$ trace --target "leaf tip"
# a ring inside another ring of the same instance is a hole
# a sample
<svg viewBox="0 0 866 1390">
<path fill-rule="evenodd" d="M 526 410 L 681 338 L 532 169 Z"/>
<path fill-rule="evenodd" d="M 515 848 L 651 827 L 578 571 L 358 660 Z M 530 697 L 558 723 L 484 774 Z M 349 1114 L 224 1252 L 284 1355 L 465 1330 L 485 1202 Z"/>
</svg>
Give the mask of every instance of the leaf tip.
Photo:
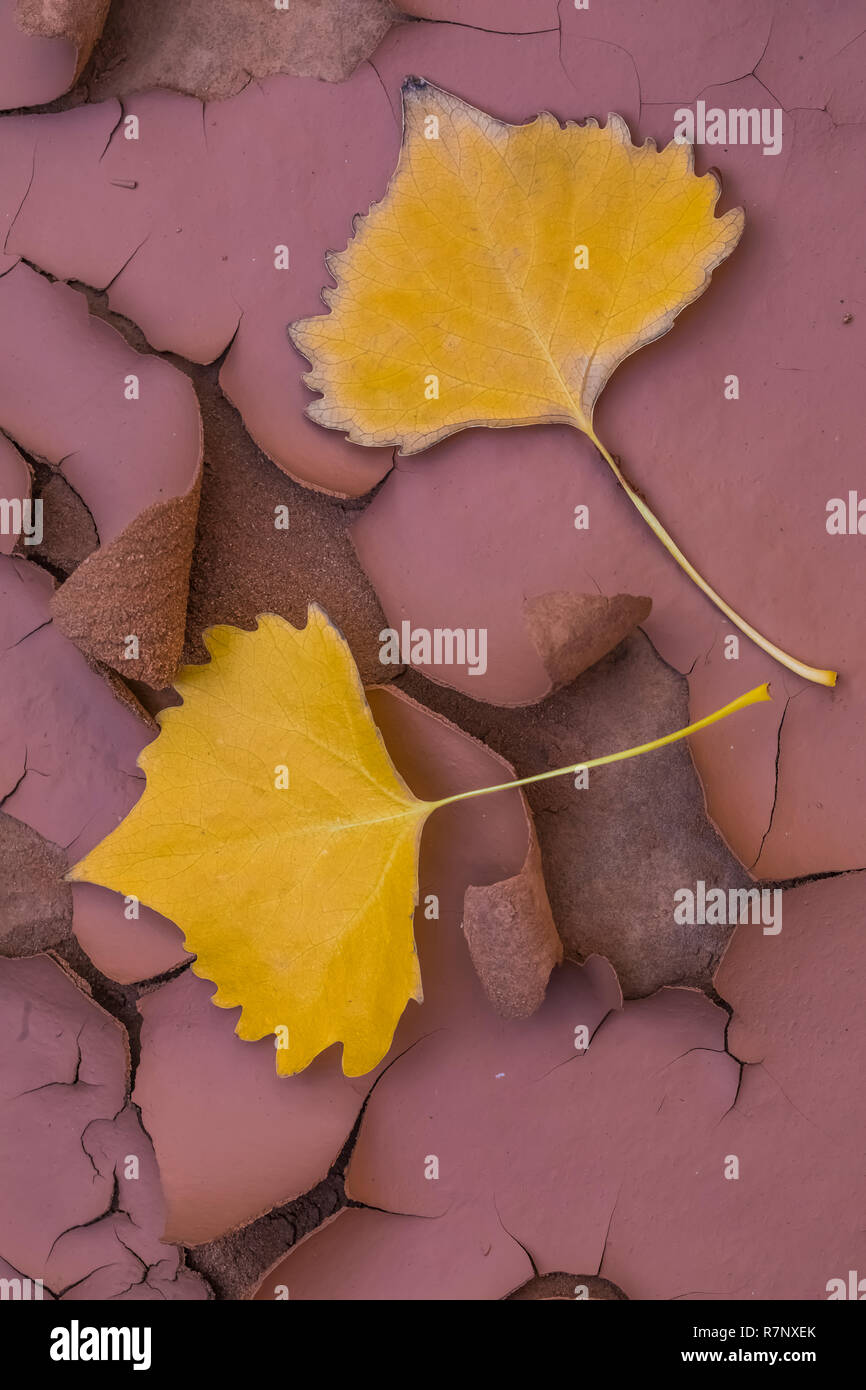
<svg viewBox="0 0 866 1390">
<path fill-rule="evenodd" d="M 426 79 L 416 75 L 408 75 L 404 80 L 402 84 L 401 89 L 404 99 L 428 88 L 429 84 Z"/>
</svg>

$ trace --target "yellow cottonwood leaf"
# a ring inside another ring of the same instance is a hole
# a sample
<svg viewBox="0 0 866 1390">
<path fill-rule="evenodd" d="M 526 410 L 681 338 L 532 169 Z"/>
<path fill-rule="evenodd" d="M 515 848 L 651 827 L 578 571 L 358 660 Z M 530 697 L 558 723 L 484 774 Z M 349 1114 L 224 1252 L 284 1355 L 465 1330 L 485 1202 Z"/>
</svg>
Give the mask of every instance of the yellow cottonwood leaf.
<svg viewBox="0 0 866 1390">
<path fill-rule="evenodd" d="M 372 208 L 345 252 L 327 257 L 338 288 L 323 292 L 331 313 L 297 322 L 290 331 L 295 344 L 314 366 L 304 380 L 323 396 L 308 408 L 310 417 L 364 445 L 399 444 L 403 453 L 414 453 L 465 427 L 568 422 L 591 434 L 593 407 L 612 370 L 628 355 L 668 330 L 677 314 L 706 288 L 712 269 L 733 250 L 744 224 L 740 208 L 714 218 L 720 186 L 713 175 L 694 176 L 692 146 L 672 143 L 659 152 L 651 141 L 635 148 L 620 116 L 564 127 L 546 112 L 524 126 L 506 125 L 427 83 L 409 82 L 404 89 L 404 139 L 397 171 L 382 202 Z"/>
<path fill-rule="evenodd" d="M 367 447 L 395 444 L 411 455 L 466 427 L 567 423 L 584 432 L 594 443 L 634 506 L 684 572 L 741 631 L 789 669 L 818 684 L 835 685 L 836 672 L 811 666 L 784 652 L 732 609 L 690 562 L 593 430 L 594 404 L 621 360 L 670 329 L 678 313 L 704 292 L 714 268 L 732 252 L 744 227 L 741 208 L 714 216 L 720 189 L 714 174 L 694 175 L 692 145 L 673 142 L 660 151 L 651 140 L 636 148 L 624 121 L 613 113 L 603 128 L 594 120 L 562 126 L 548 112 L 521 126 L 505 124 L 417 78 L 404 83 L 404 136 L 398 167 L 382 201 L 356 222 L 356 234 L 344 252 L 325 257 L 337 288 L 322 290 L 329 313 L 297 321 L 288 332 L 313 369 L 303 379 L 320 397 L 306 409 L 311 419 Z"/>
<path fill-rule="evenodd" d="M 413 932 L 419 834 L 432 805 L 416 800 L 394 768 L 370 713 L 349 647 L 319 608 L 311 607 L 306 628 L 299 630 L 276 615 L 261 616 L 254 632 L 218 626 L 205 635 L 211 663 L 185 668 L 174 682 L 185 703 L 159 714 L 160 734 L 138 759 L 147 777 L 145 793 L 120 826 L 68 875 L 132 895 L 177 923 L 196 958 L 194 972 L 219 985 L 213 1002 L 226 1008 L 243 1005 L 237 1035 L 249 1041 L 288 1028 L 288 1048 L 276 1048 L 277 1072 L 294 1074 L 335 1041 L 343 1041 L 343 1070 L 349 1075 L 365 1074 L 385 1055 L 407 1000 L 423 997 Z"/>
<path fill-rule="evenodd" d="M 204 635 L 211 663 L 184 668 L 174 682 L 184 702 L 159 713 L 160 735 L 138 758 L 146 777 L 145 792 L 125 820 L 66 876 L 135 896 L 176 923 L 195 957 L 195 973 L 218 984 L 213 1003 L 242 1010 L 235 1032 L 244 1041 L 275 1034 L 277 1073 L 293 1075 L 334 1042 L 343 1042 L 343 1072 L 355 1076 L 369 1071 L 385 1056 L 407 1000 L 423 998 L 413 932 L 420 834 L 426 818 L 439 807 L 617 761 L 659 748 L 769 696 L 764 685 L 690 727 L 637 748 L 430 802 L 416 799 L 393 766 L 371 714 L 349 647 L 318 606 L 309 607 L 307 627 L 299 630 L 274 614 L 261 616 L 254 632 L 218 626 Z"/>
</svg>

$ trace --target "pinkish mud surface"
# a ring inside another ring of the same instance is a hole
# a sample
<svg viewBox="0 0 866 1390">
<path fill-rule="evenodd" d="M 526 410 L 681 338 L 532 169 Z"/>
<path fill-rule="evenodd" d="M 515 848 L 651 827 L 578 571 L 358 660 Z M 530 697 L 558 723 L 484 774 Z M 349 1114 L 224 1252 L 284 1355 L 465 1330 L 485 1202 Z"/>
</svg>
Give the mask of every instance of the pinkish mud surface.
<svg viewBox="0 0 866 1390">
<path fill-rule="evenodd" d="M 626 0 L 579 9 L 569 0 L 294 0 L 287 12 L 241 0 L 0 0 L 0 210 L 0 1038 L 3 1066 L 0 1279 L 43 1279 L 47 1299 L 823 1300 L 834 1276 L 865 1267 L 863 1137 L 866 706 L 866 526 L 862 171 L 866 147 L 866 32 L 859 0 Z M 670 333 L 623 364 L 602 396 L 594 427 L 669 531 L 728 602 L 784 649 L 841 674 L 833 691 L 807 683 L 763 654 L 699 593 L 653 537 L 586 438 L 562 426 L 466 431 L 411 459 L 354 444 L 307 419 L 306 366 L 285 332 L 293 320 L 322 311 L 326 252 L 346 247 L 355 219 L 382 196 L 401 149 L 401 84 L 417 74 L 504 120 L 624 116 L 635 139 L 670 140 L 680 107 L 778 109 L 782 147 L 725 143 L 696 150 L 697 171 L 720 171 L 723 210 L 745 207 L 743 243 Z M 415 926 L 425 1001 L 408 1005 L 388 1054 L 369 1076 L 346 1079 L 335 1047 L 297 1077 L 276 1078 L 271 1041 L 240 1042 L 235 1012 L 214 1008 L 176 926 L 137 901 L 63 876 L 125 818 L 144 788 L 137 756 L 154 739 L 180 663 L 204 661 L 204 629 L 274 611 L 299 625 L 317 601 L 346 634 L 391 758 L 416 796 L 435 799 L 638 745 L 686 725 L 769 679 L 774 699 L 647 758 L 446 808 L 424 830 Z M 485 668 L 382 659 L 385 628 L 485 630 Z M 750 903 L 751 920 L 685 920 L 674 909 L 682 892 Z M 831 499 L 843 499 L 846 527 L 827 529 Z"/>
</svg>

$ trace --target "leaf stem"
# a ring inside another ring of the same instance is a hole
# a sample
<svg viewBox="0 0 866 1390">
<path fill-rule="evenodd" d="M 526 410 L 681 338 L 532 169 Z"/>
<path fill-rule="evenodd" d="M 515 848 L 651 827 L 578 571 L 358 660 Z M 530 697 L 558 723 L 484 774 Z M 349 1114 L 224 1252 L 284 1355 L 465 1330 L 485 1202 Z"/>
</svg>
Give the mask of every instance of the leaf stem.
<svg viewBox="0 0 866 1390">
<path fill-rule="evenodd" d="M 460 793 L 432 803 L 432 809 L 496 792 L 513 789 L 587 769 L 629 759 L 679 741 L 751 705 L 770 700 L 769 685 L 765 684 L 751 690 L 717 711 L 680 730 L 639 746 L 615 753 L 497 785 Z"/>
<path fill-rule="evenodd" d="M 713 603 L 752 641 L 788 669 L 809 681 L 829 687 L 836 685 L 837 675 L 835 671 L 816 668 L 806 664 L 789 655 L 762 635 L 735 612 L 717 592 L 709 585 L 692 565 L 648 506 L 627 480 L 613 457 L 590 428 L 587 434 L 613 472 L 618 482 L 643 518 L 676 562 Z"/>
</svg>

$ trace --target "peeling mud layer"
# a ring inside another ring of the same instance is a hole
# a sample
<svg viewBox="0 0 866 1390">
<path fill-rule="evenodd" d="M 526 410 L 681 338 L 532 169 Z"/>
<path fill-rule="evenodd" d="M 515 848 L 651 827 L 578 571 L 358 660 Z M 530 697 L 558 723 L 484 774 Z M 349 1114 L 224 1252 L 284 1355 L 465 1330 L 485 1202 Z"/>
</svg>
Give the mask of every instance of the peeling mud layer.
<svg viewBox="0 0 866 1390">
<path fill-rule="evenodd" d="M 616 0 L 261 0 L 0 0 L 0 1127 L 0 1302 L 38 1281 L 47 1302 L 585 1301 L 656 1305 L 866 1298 L 863 1202 L 866 928 L 866 646 L 862 173 L 866 147 L 866 31 L 861 0 Z M 677 279 L 676 245 L 649 226 L 689 172 L 671 137 L 684 121 L 720 218 L 742 206 L 746 230 L 708 286 Z M 272 614 L 301 631 L 316 604 L 346 642 L 349 696 L 323 648 L 285 668 L 252 660 L 240 697 L 228 679 L 226 632 Z M 167 879 L 206 900 L 217 874 L 216 925 L 269 994 L 255 1027 L 246 987 L 206 977 L 185 912 L 154 908 Z M 364 1032 L 405 963 L 421 973 L 376 1064 L 349 1076 L 335 1000 L 348 998 Z M 558 185 L 543 158 L 520 162 L 519 138 L 614 142 L 586 207 L 581 160 Z M 674 303 L 650 304 L 638 352 L 606 276 L 624 284 L 635 254 L 650 290 L 658 244 Z M 630 175 L 606 225 L 603 179 L 632 153 L 640 168 L 669 160 L 628 247 L 616 240 L 640 188 Z M 454 94 L 414 132 L 430 162 L 420 210 L 394 193 L 414 172 L 401 107 L 408 78 L 413 102 Z M 361 893 L 395 804 L 434 803 L 407 870 L 396 839 Z M 279 1075 L 281 1037 L 305 1026 L 304 1008 L 325 1013 L 332 1041 L 300 1072 Z M 124 824 L 140 827 L 120 869 L 144 889 L 71 874 Z M 563 415 L 557 392 L 598 372 L 608 331 L 615 373 L 588 420 Z M 359 976 L 303 992 L 333 938 L 364 943 Z M 386 811 L 369 799 L 382 791 L 352 719 L 364 687 L 370 740 L 394 778 Z M 771 696 L 661 748 L 655 744 L 769 681 Z M 439 419 L 451 392 L 499 396 L 498 413 Z M 290 839 L 279 797 L 331 797 Z M 571 283 L 583 274 L 595 348 L 582 352 Z M 160 771 L 165 789 L 152 838 L 140 818 Z M 516 359 L 535 413 L 509 415 Z M 310 361 L 295 348 L 300 320 L 324 334 Z M 445 368 L 420 327 L 433 303 Z M 318 413 L 308 377 L 342 397 Z M 357 331 L 350 312 L 370 292 L 375 306 Z M 839 672 L 835 686 L 810 679 L 805 663 Z M 440 441 L 413 454 L 411 429 Z"/>
</svg>

